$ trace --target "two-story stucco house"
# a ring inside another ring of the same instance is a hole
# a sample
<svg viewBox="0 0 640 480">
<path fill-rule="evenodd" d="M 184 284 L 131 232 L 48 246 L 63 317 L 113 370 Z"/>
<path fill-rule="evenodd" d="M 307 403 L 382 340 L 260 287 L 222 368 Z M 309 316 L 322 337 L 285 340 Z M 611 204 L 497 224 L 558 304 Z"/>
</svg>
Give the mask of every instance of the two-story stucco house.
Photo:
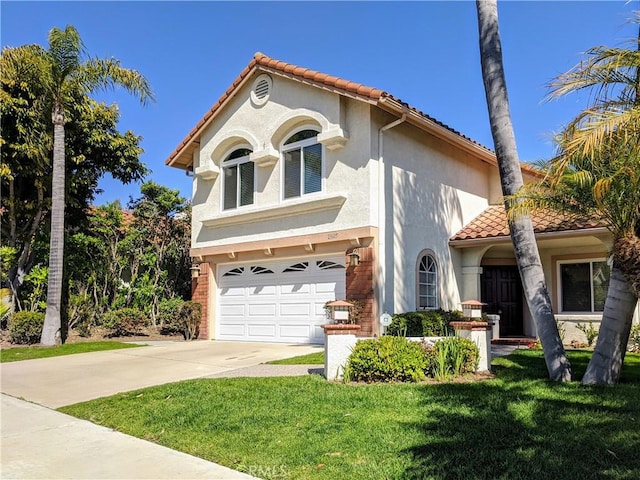
<svg viewBox="0 0 640 480">
<path fill-rule="evenodd" d="M 494 152 L 383 91 L 273 59 L 259 53 L 167 159 L 167 165 L 194 173 L 192 255 L 201 268 L 194 284 L 194 298 L 205 305 L 200 337 L 211 339 L 300 343 L 323 342 L 324 303 L 336 299 L 358 299 L 364 303 L 361 335 L 379 334 L 378 315 L 431 308 L 458 309 L 462 300 L 477 299 L 487 303 L 486 311 L 501 314 L 501 335 L 536 335 L 523 298 L 504 214 L 498 170 Z M 608 276 L 606 258 L 611 236 L 597 224 L 570 225 L 553 215 L 536 219 L 539 244 L 556 311 L 562 320 L 599 320 Z M 524 177 L 532 178 L 537 172 L 523 164 Z"/>
</svg>

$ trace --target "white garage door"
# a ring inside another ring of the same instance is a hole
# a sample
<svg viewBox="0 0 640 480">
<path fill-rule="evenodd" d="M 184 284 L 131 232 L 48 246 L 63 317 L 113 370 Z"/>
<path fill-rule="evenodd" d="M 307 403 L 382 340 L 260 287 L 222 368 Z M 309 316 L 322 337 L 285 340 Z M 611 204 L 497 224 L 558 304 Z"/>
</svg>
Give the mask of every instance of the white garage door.
<svg viewBox="0 0 640 480">
<path fill-rule="evenodd" d="M 323 343 L 324 333 L 320 325 L 327 323 L 324 306 L 327 301 L 345 298 L 345 279 L 344 256 L 334 257 L 308 258 L 274 262 L 258 262 L 242 265 L 221 265 L 218 270 L 218 308 L 216 338 L 222 340 L 258 341 L 296 343 Z"/>
</svg>

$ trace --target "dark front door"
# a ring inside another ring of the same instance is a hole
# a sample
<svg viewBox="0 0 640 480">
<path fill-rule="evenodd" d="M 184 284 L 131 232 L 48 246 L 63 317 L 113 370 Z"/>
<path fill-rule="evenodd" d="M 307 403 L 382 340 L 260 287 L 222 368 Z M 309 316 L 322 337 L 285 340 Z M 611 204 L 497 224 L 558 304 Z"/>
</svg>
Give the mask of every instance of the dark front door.
<svg viewBox="0 0 640 480">
<path fill-rule="evenodd" d="M 523 301 L 522 286 L 517 267 L 513 266 L 484 266 L 481 278 L 481 302 L 488 304 L 483 308 L 486 313 L 500 315 L 500 337 L 523 335 Z"/>
</svg>

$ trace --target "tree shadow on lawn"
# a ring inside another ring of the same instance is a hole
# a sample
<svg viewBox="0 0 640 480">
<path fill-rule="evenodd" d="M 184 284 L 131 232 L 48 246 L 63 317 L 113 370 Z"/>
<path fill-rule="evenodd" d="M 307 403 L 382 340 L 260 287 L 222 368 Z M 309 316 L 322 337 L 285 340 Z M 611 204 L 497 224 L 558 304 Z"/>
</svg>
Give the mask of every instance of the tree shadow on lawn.
<svg viewBox="0 0 640 480">
<path fill-rule="evenodd" d="M 640 365 L 636 357 L 627 368 L 626 377 L 636 381 L 608 388 L 582 386 L 577 382 L 558 384 L 545 381 L 546 372 L 542 358 L 518 353 L 505 359 L 496 369 L 497 379 L 469 384 L 453 383 L 424 387 L 424 404 L 429 413 L 424 421 L 406 425 L 406 429 L 418 429 L 424 437 L 424 442 L 405 451 L 412 457 L 412 463 L 401 478 L 406 479 L 573 479 L 640 479 L 640 382 Z M 584 359 L 580 357 L 571 360 L 579 370 L 586 366 Z"/>
</svg>

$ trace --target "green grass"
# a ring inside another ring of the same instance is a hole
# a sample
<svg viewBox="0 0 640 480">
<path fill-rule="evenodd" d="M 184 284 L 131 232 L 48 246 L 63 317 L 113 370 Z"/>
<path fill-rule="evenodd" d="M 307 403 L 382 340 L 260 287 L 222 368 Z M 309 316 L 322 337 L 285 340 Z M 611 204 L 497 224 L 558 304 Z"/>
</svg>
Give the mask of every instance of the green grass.
<svg viewBox="0 0 640 480">
<path fill-rule="evenodd" d="M 0 363 L 51 357 L 98 351 L 138 347 L 143 346 L 118 342 L 106 341 L 100 341 L 98 342 L 86 342 L 66 344 L 60 346 L 50 347 L 35 346 L 6 349 L 0 350 Z"/>
<path fill-rule="evenodd" d="M 266 362 L 267 364 L 282 365 L 303 365 L 312 364 L 317 365 L 324 364 L 324 350 L 316 352 L 304 355 Z"/>
<path fill-rule="evenodd" d="M 613 388 L 585 387 L 576 382 L 562 384 L 547 382 L 541 351 L 521 350 L 494 361 L 496 378 L 474 383 L 349 385 L 327 382 L 318 376 L 271 378 L 200 379 L 150 388 L 65 407 L 61 411 L 267 479 L 530 479 L 637 479 L 640 473 L 640 355 L 627 355 L 623 383 Z M 584 371 L 590 352 L 573 351 L 569 353 L 578 379 Z"/>
</svg>

